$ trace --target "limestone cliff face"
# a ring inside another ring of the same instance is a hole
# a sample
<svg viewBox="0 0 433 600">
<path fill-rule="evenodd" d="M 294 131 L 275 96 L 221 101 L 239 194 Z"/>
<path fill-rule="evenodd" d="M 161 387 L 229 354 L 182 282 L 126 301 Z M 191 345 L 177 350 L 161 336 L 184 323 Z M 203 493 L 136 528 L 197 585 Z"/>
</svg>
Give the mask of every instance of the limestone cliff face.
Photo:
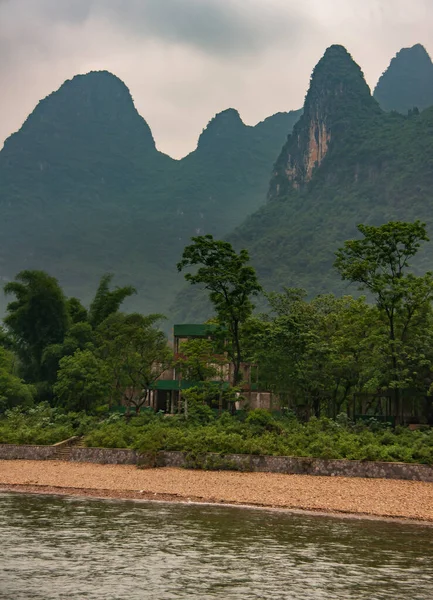
<svg viewBox="0 0 433 600">
<path fill-rule="evenodd" d="M 306 154 L 305 175 L 306 182 L 310 180 L 312 176 L 314 168 L 320 165 L 327 153 L 327 152 L 331 138 L 331 133 L 327 130 L 326 123 L 321 122 L 317 119 L 314 123 L 313 120 L 310 125 L 310 136 L 307 155 Z"/>
<path fill-rule="evenodd" d="M 287 156 L 287 165 L 285 171 L 288 181 L 292 183 L 293 187 L 298 190 L 302 183 L 310 182 L 315 168 L 321 164 L 327 153 L 331 139 L 331 133 L 324 121 L 320 121 L 319 116 L 317 115 L 310 122 L 308 129 L 308 138 L 304 154 L 301 152 L 302 158 L 298 164 L 298 157 L 302 149 L 300 146 L 301 136 L 297 137 L 298 142 L 296 152 Z"/>
<path fill-rule="evenodd" d="M 358 117 L 367 113 L 375 114 L 380 112 L 379 106 L 372 97 L 359 66 L 355 63 L 343 46 L 332 46 L 327 51 L 314 70 L 309 90 L 305 102 L 303 115 L 289 137 L 275 165 L 269 191 L 269 200 L 285 196 L 292 189 L 300 190 L 313 179 L 316 170 L 332 150 L 333 144 L 337 144 L 355 125 Z"/>
</svg>

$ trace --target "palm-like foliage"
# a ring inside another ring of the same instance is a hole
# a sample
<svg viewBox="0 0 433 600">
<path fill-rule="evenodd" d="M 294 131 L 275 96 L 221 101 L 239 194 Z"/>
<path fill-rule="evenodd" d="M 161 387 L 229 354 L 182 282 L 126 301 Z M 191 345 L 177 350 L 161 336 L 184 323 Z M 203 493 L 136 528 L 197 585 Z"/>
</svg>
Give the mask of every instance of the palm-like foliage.
<svg viewBox="0 0 433 600">
<path fill-rule="evenodd" d="M 111 274 L 105 274 L 101 279 L 100 283 L 95 296 L 90 306 L 89 315 L 89 321 L 93 328 L 101 324 L 104 320 L 112 314 L 117 312 L 125 299 L 136 293 L 135 288 L 131 286 L 117 287 L 113 290 L 108 289 L 114 275 Z"/>
<path fill-rule="evenodd" d="M 4 289 L 6 295 L 15 295 L 15 299 L 7 305 L 7 315 L 4 320 L 14 342 L 16 349 L 28 369 L 27 378 L 32 381 L 38 381 L 41 377 L 42 356 L 45 348 L 51 344 L 62 342 L 69 325 L 69 317 L 65 297 L 56 279 L 41 271 L 26 270 L 21 272 L 16 276 L 15 281 L 9 282 Z"/>
</svg>

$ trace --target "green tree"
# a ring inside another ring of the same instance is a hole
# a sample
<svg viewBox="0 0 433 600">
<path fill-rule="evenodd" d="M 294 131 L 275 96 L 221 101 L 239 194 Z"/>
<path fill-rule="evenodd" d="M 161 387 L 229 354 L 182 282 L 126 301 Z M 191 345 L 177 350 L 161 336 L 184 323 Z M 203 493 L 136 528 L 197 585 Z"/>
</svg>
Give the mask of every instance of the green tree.
<svg viewBox="0 0 433 600">
<path fill-rule="evenodd" d="M 42 381 L 44 377 L 42 362 L 43 353 L 46 347 L 52 344 L 61 343 L 69 326 L 69 316 L 65 297 L 56 279 L 41 271 L 32 271 L 28 270 L 21 272 L 16 276 L 16 280 L 5 285 L 4 290 L 7 295 L 15 294 L 15 300 L 7 304 L 7 314 L 4 321 L 10 333 L 25 370 L 25 378 L 33 382 Z"/>
<path fill-rule="evenodd" d="M 113 290 L 108 289 L 114 275 L 111 274 L 105 274 L 101 279 L 95 296 L 90 306 L 88 317 L 90 324 L 95 328 L 99 325 L 112 314 L 117 312 L 125 299 L 136 293 L 135 288 L 131 286 L 117 287 Z"/>
<path fill-rule="evenodd" d="M 181 374 L 183 379 L 196 382 L 202 382 L 217 377 L 221 371 L 222 366 L 228 361 L 223 357 L 215 353 L 214 343 L 212 340 L 196 338 L 185 341 L 180 345 L 180 351 L 175 361 L 175 367 Z"/>
<path fill-rule="evenodd" d="M 137 413 L 147 400 L 149 392 L 152 386 L 158 379 L 172 364 L 172 352 L 168 346 L 165 334 L 155 326 L 163 316 L 157 315 L 143 316 L 139 314 L 126 314 L 118 313 L 112 315 L 101 324 L 97 331 L 97 340 L 98 354 L 106 366 L 110 375 L 111 389 L 111 398 L 113 402 L 125 401 L 129 412 L 130 407 L 134 407 Z"/>
<path fill-rule="evenodd" d="M 104 275 L 101 280 L 96 295 L 88 312 L 79 300 L 73 297 L 66 300 L 69 319 L 71 324 L 63 341 L 46 347 L 42 356 L 42 363 L 44 367 L 45 376 L 49 384 L 54 383 L 61 358 L 73 355 L 77 350 L 92 349 L 94 340 L 94 330 L 100 323 L 111 315 L 117 313 L 123 300 L 136 291 L 130 286 L 108 290 L 113 275 Z"/>
<path fill-rule="evenodd" d="M 88 312 L 82 304 L 79 299 L 75 298 L 76 297 L 72 297 L 67 299 L 67 307 L 70 318 L 71 323 L 74 324 L 85 322 L 88 320 Z"/>
<path fill-rule="evenodd" d="M 107 400 L 109 393 L 110 380 L 109 371 L 104 362 L 97 357 L 89 350 L 78 350 L 71 356 L 65 356 L 60 360 L 59 369 L 56 382 L 53 389 L 58 402 L 67 410 L 74 411 L 84 411 L 91 412 L 101 405 Z"/>
<path fill-rule="evenodd" d="M 3 326 L 0 323 L 0 347 L 6 347 L 8 344 L 8 337 L 6 332 Z"/>
<path fill-rule="evenodd" d="M 298 289 L 287 289 L 282 293 L 274 293 L 267 295 L 272 313 L 251 321 L 250 351 L 252 360 L 259 364 L 259 374 L 262 385 L 277 394 L 287 406 L 295 410 L 303 417 L 307 417 L 312 413 L 319 417 L 324 410 L 328 416 L 334 417 L 342 410 L 348 408 L 348 400 L 352 392 L 364 389 L 380 372 L 380 364 L 373 352 L 376 343 L 382 340 L 376 309 L 368 305 L 364 298 L 355 299 L 349 296 L 337 298 L 330 294 L 316 297 L 310 301 L 306 300 L 306 291 Z"/>
<path fill-rule="evenodd" d="M 274 293 L 267 295 L 273 317 L 266 316 L 262 322 L 258 322 L 253 344 L 255 347 L 253 356 L 259 367 L 259 376 L 263 386 L 279 395 L 281 399 L 288 407 L 293 408 L 303 417 L 308 417 L 312 410 L 319 417 L 325 392 L 331 387 L 329 372 L 330 344 L 325 334 L 324 319 L 324 310 L 328 310 L 328 306 L 315 306 L 305 300 L 306 291 L 298 289 L 287 289 L 282 293 Z"/>
<path fill-rule="evenodd" d="M 49 384 L 53 384 L 56 380 L 60 361 L 64 356 L 72 356 L 78 350 L 93 349 L 93 343 L 94 333 L 90 323 L 83 321 L 78 321 L 70 326 L 62 343 L 53 344 L 45 348 L 42 358 L 42 362 L 46 378 Z"/>
<path fill-rule="evenodd" d="M 401 415 L 401 389 L 413 387 L 419 367 L 426 367 L 426 363 L 415 365 L 409 368 L 410 363 L 418 363 L 412 351 L 418 345 L 416 339 L 427 323 L 433 294 L 433 277 L 430 272 L 418 277 L 410 271 L 409 260 L 417 254 L 422 242 L 428 241 L 425 224 L 415 220 L 415 223 L 397 222 L 390 222 L 379 227 L 363 225 L 357 226 L 363 238 L 356 240 L 349 240 L 337 251 L 335 265 L 342 278 L 358 284 L 360 289 L 368 291 L 374 298 L 380 315 L 387 328 L 388 344 L 383 350 L 388 355 L 390 365 L 387 384 L 394 389 L 395 409 L 397 415 Z"/>
<path fill-rule="evenodd" d="M 0 346 L 0 412 L 17 406 L 28 407 L 33 403 L 34 391 L 33 386 L 25 384 L 17 375 L 16 360 L 13 354 Z"/>
<path fill-rule="evenodd" d="M 189 415 L 190 411 L 191 397 L 193 403 L 200 399 L 198 403 L 212 403 L 216 397 L 221 408 L 223 397 L 223 391 L 224 367 L 227 367 L 227 357 L 223 354 L 216 353 L 218 341 L 214 340 L 197 338 L 185 341 L 181 344 L 179 353 L 175 360 L 174 366 L 184 380 L 202 384 L 195 388 L 191 388 L 195 392 L 187 390 L 182 392 L 185 416 Z"/>
<path fill-rule="evenodd" d="M 190 283 L 203 285 L 209 292 L 209 296 L 213 305 L 221 327 L 225 329 L 224 335 L 227 341 L 226 349 L 233 366 L 233 386 L 237 385 L 241 378 L 241 365 L 243 361 L 242 336 L 242 325 L 251 317 L 254 307 L 251 298 L 258 295 L 262 290 L 253 267 L 248 265 L 249 257 L 247 250 L 236 253 L 230 243 L 213 239 L 211 235 L 192 237 L 192 244 L 184 248 L 182 259 L 177 266 L 179 272 L 190 267 L 199 267 L 194 273 L 185 273 L 185 279 Z"/>
<path fill-rule="evenodd" d="M 347 403 L 353 392 L 372 392 L 378 390 L 383 374 L 383 358 L 379 351 L 384 341 L 384 330 L 376 308 L 367 304 L 365 297 L 356 299 L 350 296 L 334 299 L 336 309 L 327 316 L 324 323 L 327 333 L 330 347 L 329 360 L 329 373 L 332 380 L 332 395 L 329 416 L 335 417 L 344 409 L 348 409 Z"/>
</svg>

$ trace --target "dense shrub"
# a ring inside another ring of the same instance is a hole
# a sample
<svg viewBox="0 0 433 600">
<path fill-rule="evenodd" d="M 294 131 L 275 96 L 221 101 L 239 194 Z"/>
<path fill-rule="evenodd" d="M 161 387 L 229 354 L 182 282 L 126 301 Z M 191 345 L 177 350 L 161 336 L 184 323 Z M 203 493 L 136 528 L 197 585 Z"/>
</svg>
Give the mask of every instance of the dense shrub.
<svg viewBox="0 0 433 600">
<path fill-rule="evenodd" d="M 66 413 L 59 409 L 51 407 L 48 403 L 43 402 L 29 409 L 18 407 L 8 410 L 0 420 L 0 443 L 50 445 L 77 435 L 83 435 L 95 426 L 95 418 L 89 416 L 84 413 Z"/>
<path fill-rule="evenodd" d="M 312 418 L 308 423 L 300 423 L 290 415 L 274 415 L 263 410 L 257 410 L 234 416 L 225 411 L 219 417 L 211 411 L 202 411 L 193 404 L 190 418 L 145 412 L 126 420 L 124 416 L 115 413 L 109 416 L 91 417 L 83 413 L 66 413 L 42 403 L 33 408 L 25 410 L 17 408 L 10 410 L 0 421 L 0 443 L 37 444 L 51 444 L 75 435 L 84 435 L 84 444 L 89 447 L 134 448 L 145 454 L 153 454 L 161 450 L 186 452 L 195 455 L 211 452 L 222 454 L 238 453 L 243 454 L 292 456 L 332 459 L 346 459 L 368 461 L 410 462 L 433 464 L 433 429 L 413 431 L 403 427 L 392 429 L 376 423 L 351 423 L 346 419 L 333 420 Z"/>
<path fill-rule="evenodd" d="M 343 423 L 327 419 L 313 419 L 303 425 L 289 416 L 274 416 L 264 410 L 255 410 L 244 416 L 232 416 L 226 411 L 219 417 L 204 423 L 199 419 L 192 418 L 187 420 L 177 416 L 150 415 L 131 418 L 129 424 L 122 420 L 115 423 L 103 422 L 85 438 L 88 446 L 127 447 L 135 448 L 144 453 L 152 453 L 163 450 L 180 451 L 197 454 L 206 452 L 297 456 L 335 459 L 370 460 L 433 463 L 433 430 L 411 431 L 405 428 L 398 428 L 394 431 L 382 426 L 378 431 L 375 422 L 370 427 L 363 424 L 353 424 L 341 419 Z"/>
</svg>

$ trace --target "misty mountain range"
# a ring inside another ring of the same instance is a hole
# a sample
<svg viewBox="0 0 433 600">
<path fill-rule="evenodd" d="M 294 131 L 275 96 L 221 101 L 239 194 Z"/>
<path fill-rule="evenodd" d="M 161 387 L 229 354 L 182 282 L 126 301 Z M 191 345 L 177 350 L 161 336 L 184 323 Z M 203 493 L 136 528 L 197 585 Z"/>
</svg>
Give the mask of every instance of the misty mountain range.
<svg viewBox="0 0 433 600">
<path fill-rule="evenodd" d="M 22 269 L 43 269 L 58 277 L 67 294 L 89 301 L 103 272 L 114 272 L 117 284 L 133 284 L 139 291 L 128 307 L 145 312 L 163 312 L 193 321 L 201 318 L 199 304 L 182 292 L 183 281 L 176 271 L 176 263 L 192 235 L 208 233 L 229 239 L 238 247 L 247 247 L 267 289 L 279 289 L 284 286 L 303 286 L 311 293 L 343 290 L 332 270 L 333 251 L 354 232 L 358 222 L 379 223 L 392 218 L 407 219 L 420 218 L 433 226 L 431 192 L 433 188 L 433 108 L 433 65 L 425 49 L 419 45 L 399 52 L 371 95 L 360 69 L 342 46 L 330 47 L 314 71 L 303 110 L 275 114 L 254 127 L 246 126 L 233 108 L 216 115 L 205 128 L 194 151 L 179 162 L 158 151 L 148 125 L 135 109 L 129 90 L 121 80 L 106 71 L 77 76 L 40 102 L 19 131 L 7 139 L 0 155 L 0 198 L 1 214 L 0 277 L 6 282 Z"/>
</svg>

